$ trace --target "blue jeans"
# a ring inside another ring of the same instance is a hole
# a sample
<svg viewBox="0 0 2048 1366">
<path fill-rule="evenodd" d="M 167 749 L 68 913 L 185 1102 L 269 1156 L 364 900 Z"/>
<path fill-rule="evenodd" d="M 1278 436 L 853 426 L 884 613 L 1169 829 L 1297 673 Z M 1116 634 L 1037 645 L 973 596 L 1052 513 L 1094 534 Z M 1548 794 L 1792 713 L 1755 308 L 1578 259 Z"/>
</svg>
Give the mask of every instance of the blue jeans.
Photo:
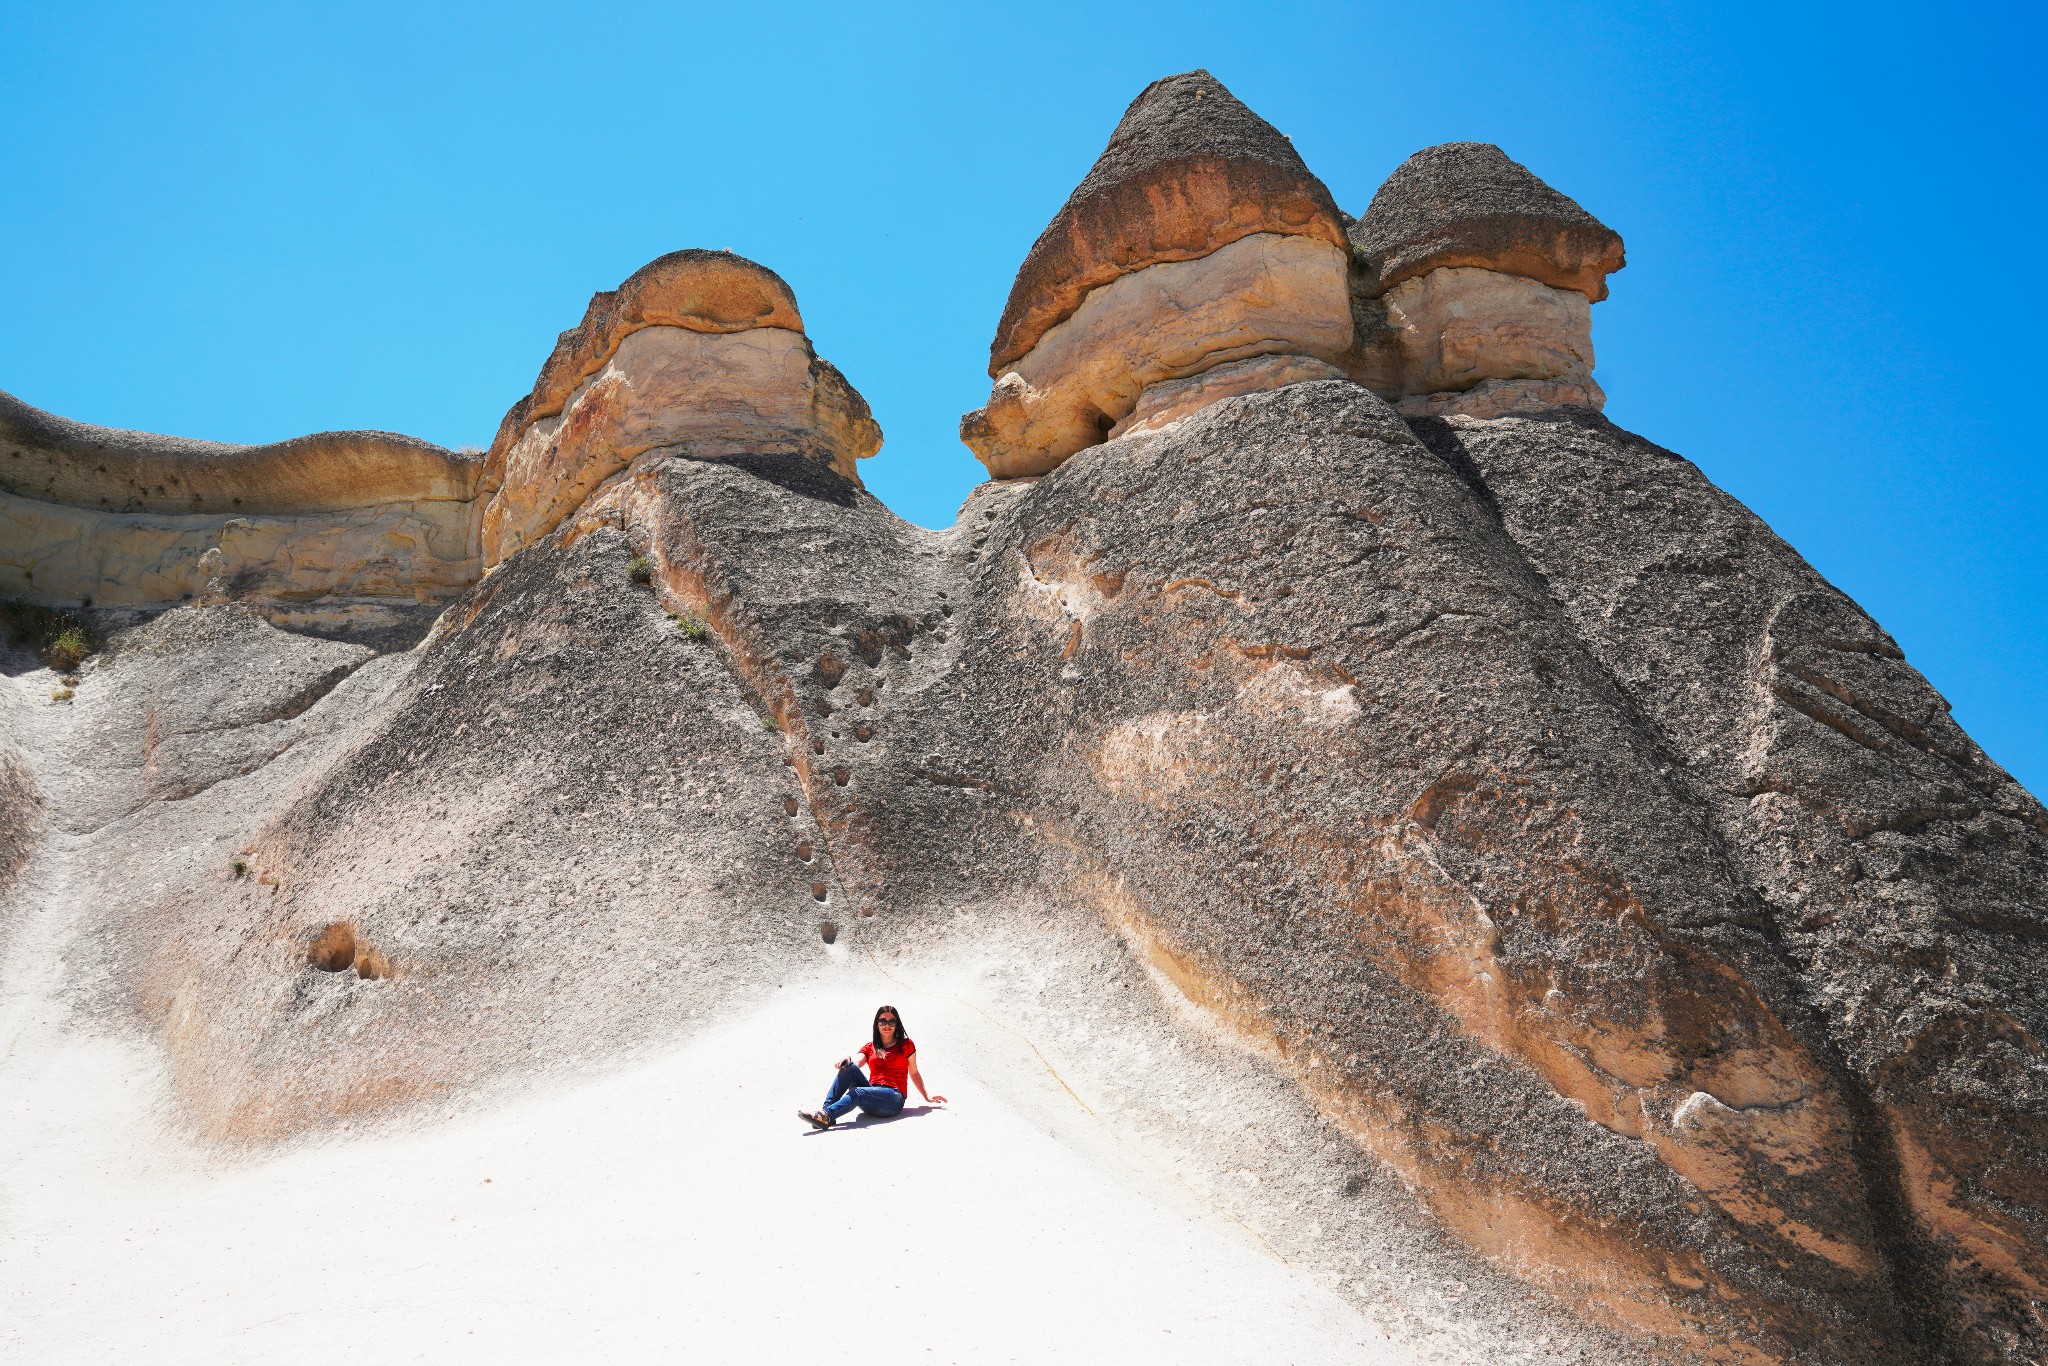
<svg viewBox="0 0 2048 1366">
<path fill-rule="evenodd" d="M 857 1106 L 865 1114 L 881 1118 L 893 1116 L 901 1111 L 907 1099 L 904 1093 L 891 1087 L 870 1085 L 859 1067 L 849 1062 L 840 1067 L 825 1100 L 824 1112 L 836 1121 Z"/>
</svg>

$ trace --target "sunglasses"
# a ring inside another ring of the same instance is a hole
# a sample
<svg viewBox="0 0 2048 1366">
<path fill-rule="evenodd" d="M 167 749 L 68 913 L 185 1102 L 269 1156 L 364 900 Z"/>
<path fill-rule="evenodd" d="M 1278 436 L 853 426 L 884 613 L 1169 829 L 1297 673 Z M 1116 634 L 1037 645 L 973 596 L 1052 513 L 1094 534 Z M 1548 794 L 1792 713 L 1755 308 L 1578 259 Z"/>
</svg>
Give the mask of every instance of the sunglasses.
<svg viewBox="0 0 2048 1366">
<path fill-rule="evenodd" d="M 877 1024 L 897 1024 L 898 1020 L 894 1017 L 886 1016 L 878 1017 Z"/>
</svg>

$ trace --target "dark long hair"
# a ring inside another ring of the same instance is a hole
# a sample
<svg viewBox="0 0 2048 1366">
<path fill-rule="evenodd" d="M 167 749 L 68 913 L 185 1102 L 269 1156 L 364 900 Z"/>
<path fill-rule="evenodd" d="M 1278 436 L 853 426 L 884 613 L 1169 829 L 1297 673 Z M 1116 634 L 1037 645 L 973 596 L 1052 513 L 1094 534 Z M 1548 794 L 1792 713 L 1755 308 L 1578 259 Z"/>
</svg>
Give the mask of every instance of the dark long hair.
<svg viewBox="0 0 2048 1366">
<path fill-rule="evenodd" d="M 896 1023 L 896 1046 L 900 1046 L 911 1042 L 901 1012 L 891 1005 L 884 1004 L 877 1008 L 871 1027 L 873 1045 L 878 1052 L 885 1047 L 879 1030 L 880 1016 L 885 1012 L 895 1015 Z"/>
</svg>

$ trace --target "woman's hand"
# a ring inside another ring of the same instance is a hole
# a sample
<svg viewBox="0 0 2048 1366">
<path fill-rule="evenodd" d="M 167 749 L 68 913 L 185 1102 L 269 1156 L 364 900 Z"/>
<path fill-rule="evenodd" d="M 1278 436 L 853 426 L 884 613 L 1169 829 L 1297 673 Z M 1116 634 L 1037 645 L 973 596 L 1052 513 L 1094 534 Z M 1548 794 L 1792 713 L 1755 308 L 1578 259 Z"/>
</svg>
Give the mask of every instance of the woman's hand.
<svg viewBox="0 0 2048 1366">
<path fill-rule="evenodd" d="M 911 1080 L 916 1086 L 921 1096 L 929 1103 L 942 1105 L 947 1103 L 945 1096 L 928 1093 L 914 1054 L 909 1061 L 908 1073 Z"/>
</svg>

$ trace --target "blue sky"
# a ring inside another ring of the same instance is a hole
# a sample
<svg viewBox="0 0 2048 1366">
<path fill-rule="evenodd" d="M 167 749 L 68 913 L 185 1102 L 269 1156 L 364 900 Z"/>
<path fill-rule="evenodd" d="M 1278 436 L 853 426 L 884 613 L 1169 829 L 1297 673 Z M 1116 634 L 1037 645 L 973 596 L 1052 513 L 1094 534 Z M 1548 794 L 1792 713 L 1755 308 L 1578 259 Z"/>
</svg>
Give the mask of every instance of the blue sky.
<svg viewBox="0 0 2048 1366">
<path fill-rule="evenodd" d="M 911 520 L 944 525 L 981 471 L 955 439 L 956 416 L 986 395 L 985 350 L 1015 267 L 1138 90 L 1155 76 L 1204 65 L 1283 131 L 1354 214 L 1407 153 L 1447 139 L 1492 140 L 1623 233 L 1631 262 L 1594 315 L 1600 374 L 1615 420 L 1695 460 L 1885 623 L 1986 749 L 2037 792 L 2048 792 L 2048 469 L 2041 439 L 2045 116 L 2038 88 L 2048 45 L 2039 7 L 1544 4 L 1083 6 L 283 5 L 71 3 L 0 10 L 0 386 L 43 408 L 96 423 L 247 442 L 331 428 L 386 427 L 453 446 L 482 445 L 589 297 L 663 251 L 726 246 L 769 264 L 793 284 L 815 343 L 869 397 L 889 440 L 864 470 L 875 492 Z"/>
</svg>

